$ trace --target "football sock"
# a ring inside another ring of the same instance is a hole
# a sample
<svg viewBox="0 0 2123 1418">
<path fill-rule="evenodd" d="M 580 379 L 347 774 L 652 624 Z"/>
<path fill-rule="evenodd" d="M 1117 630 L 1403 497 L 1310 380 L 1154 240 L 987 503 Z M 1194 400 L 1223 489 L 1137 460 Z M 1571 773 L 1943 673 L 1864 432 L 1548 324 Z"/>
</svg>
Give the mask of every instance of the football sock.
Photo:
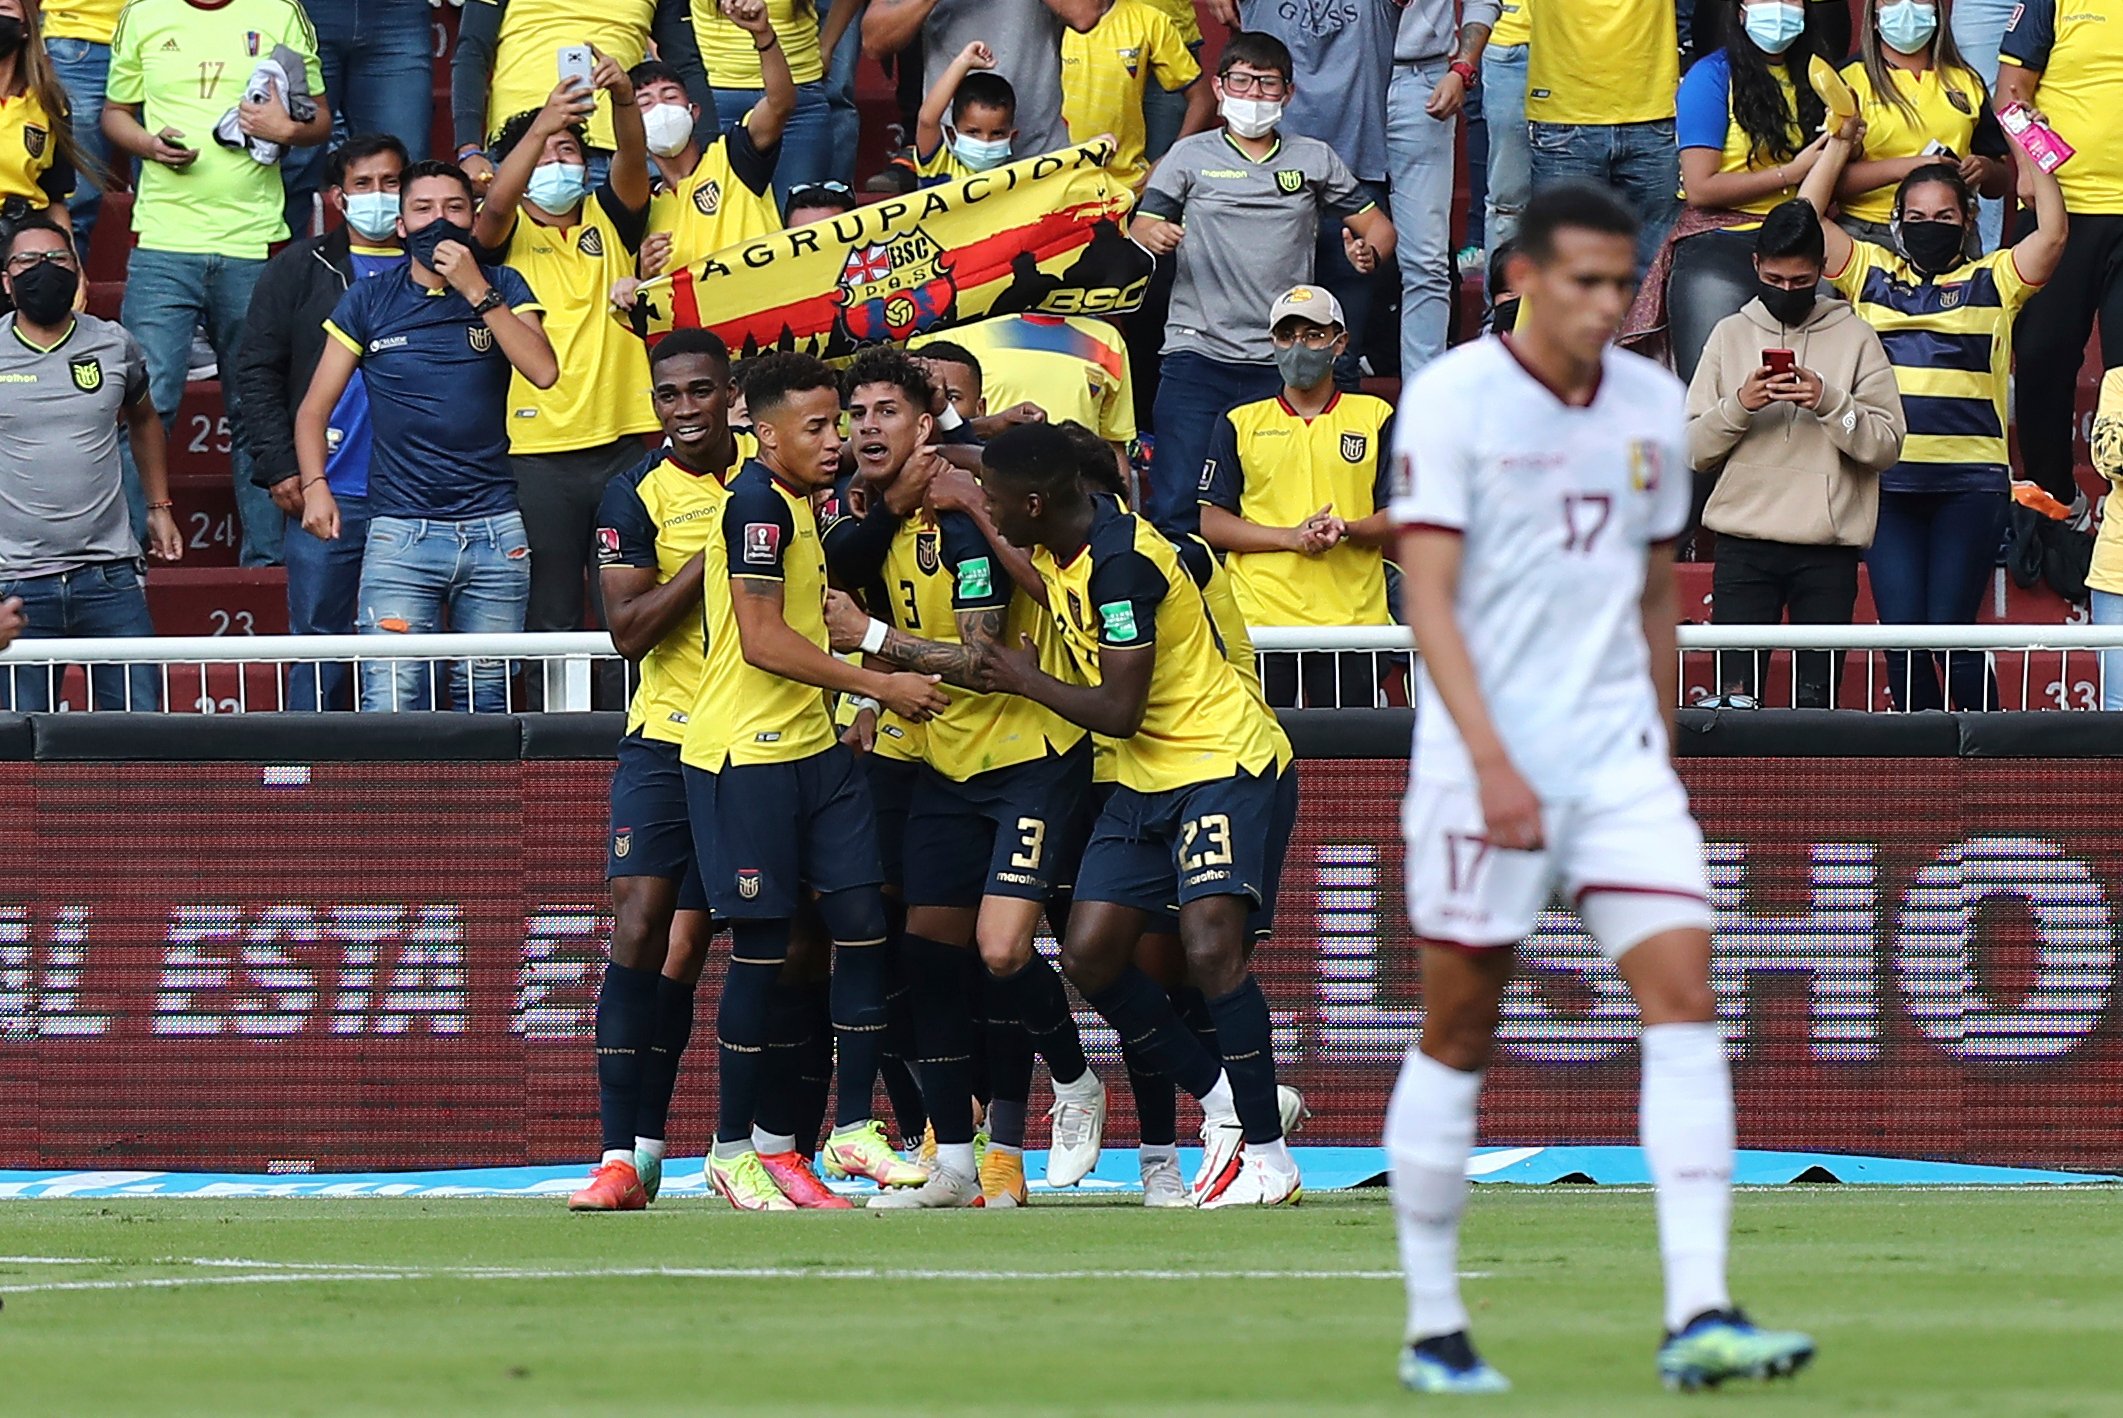
<svg viewBox="0 0 2123 1418">
<path fill-rule="evenodd" d="M 1639 1131 L 1656 1190 L 1656 1208 L 1665 1281 L 1665 1318 L 1668 1331 L 1676 1331 L 1702 1312 L 1731 1306 L 1725 1279 L 1730 1220 L 1730 1192 L 1735 1150 L 1735 1119 L 1729 1071 L 1720 1028 L 1716 1023 L 1675 1023 L 1643 1029 Z"/>
<path fill-rule="evenodd" d="M 1181 985 L 1170 992 L 1175 1010 L 1207 1051 L 1221 1060 L 1222 1047 L 1218 1039 L 1216 1023 L 1211 1014 L 1206 996 L 1200 990 L 1188 985 Z"/>
<path fill-rule="evenodd" d="M 961 966 L 964 972 L 962 983 L 970 1019 L 974 1022 L 971 1038 L 973 1089 L 975 1097 L 985 1108 L 993 1098 L 987 1017 L 991 1004 L 992 990 L 987 972 L 975 948 L 961 952 Z"/>
<path fill-rule="evenodd" d="M 1409 1308 L 1406 1338 L 1409 1343 L 1465 1330 L 1469 1321 L 1460 1297 L 1457 1270 L 1459 1227 L 1467 1196 L 1466 1165 L 1473 1146 L 1482 1074 L 1457 1071 L 1412 1048 L 1407 1055 L 1390 1102 L 1384 1139 L 1389 1158 L 1389 1179 Z"/>
<path fill-rule="evenodd" d="M 939 1167 L 955 1172 L 962 1176 L 971 1177 L 976 1175 L 972 1142 L 968 1141 L 954 1143 L 938 1142 L 937 1153 Z"/>
<path fill-rule="evenodd" d="M 890 986 L 887 1001 L 885 1044 L 880 1059 L 880 1072 L 900 1138 L 912 1138 L 921 1136 L 929 1119 L 916 1062 L 919 1057 L 916 1007 L 911 973 L 905 954 L 905 939 L 895 924 L 892 932 Z M 905 915 L 903 908 L 888 911 L 888 919 L 896 923 Z"/>
<path fill-rule="evenodd" d="M 835 1129 L 844 1129 L 872 1119 L 873 1096 L 879 1076 L 886 1029 L 887 954 L 880 943 L 844 945 L 836 941 L 830 993 L 836 1055 Z"/>
<path fill-rule="evenodd" d="M 809 1157 L 816 1152 L 823 1127 L 834 1074 L 834 1042 L 832 1034 L 828 985 L 822 982 L 802 987 L 808 1025 L 799 1057 L 800 1067 L 794 1098 L 793 1134 L 798 1138 L 799 1150 Z"/>
<path fill-rule="evenodd" d="M 774 1134 L 756 1126 L 752 1135 L 752 1142 L 755 1150 L 765 1156 L 786 1154 L 795 1151 L 796 1140 L 793 1135 Z"/>
<path fill-rule="evenodd" d="M 984 1027 L 982 1033 L 986 1046 L 988 1093 L 988 1123 L 991 1141 L 1020 1147 L 1024 1144 L 1025 1124 L 1036 1058 L 1031 1039 L 1010 1007 L 1006 994 L 982 968 Z"/>
<path fill-rule="evenodd" d="M 1234 991 L 1207 1002 L 1221 1048 L 1224 1072 L 1230 1083 L 1234 1105 L 1249 1145 L 1270 1143 L 1282 1137 L 1276 1088 L 1271 1021 L 1265 997 L 1250 973 Z"/>
<path fill-rule="evenodd" d="M 1177 1145 L 1172 1143 L 1156 1144 L 1145 1142 L 1138 1148 L 1139 1164 L 1145 1168 L 1154 1161 L 1164 1161 L 1176 1165 L 1178 1160 Z"/>
<path fill-rule="evenodd" d="M 1060 975 L 1046 959 L 1037 956 L 1014 975 L 994 977 L 994 988 L 1004 1002 L 1004 1011 L 1018 1019 L 1037 1053 L 1047 1062 L 1051 1076 L 1059 1083 L 1073 1083 L 1083 1078 L 1088 1066 Z"/>
<path fill-rule="evenodd" d="M 772 1132 L 800 1133 L 803 1119 L 810 1116 L 813 1126 L 811 1135 L 815 1140 L 817 1118 L 807 1112 L 804 1100 L 804 1068 L 812 1043 L 814 1021 L 810 987 L 777 978 L 769 1005 L 768 1041 L 754 1122 L 757 1127 Z"/>
<path fill-rule="evenodd" d="M 1021 1150 L 1024 1145 L 1026 1125 L 1027 1103 L 1022 1100 L 1008 1100 L 998 1097 L 991 1101 L 987 1120 L 991 1147 L 1002 1147 L 1012 1150 Z"/>
<path fill-rule="evenodd" d="M 1173 1147 L 1177 1140 L 1177 1093 L 1171 1080 L 1141 1064 L 1133 1050 L 1123 1054 L 1139 1122 L 1139 1140 L 1142 1147 Z"/>
<path fill-rule="evenodd" d="M 655 1029 L 656 973 L 609 962 L 598 995 L 595 1019 L 595 1042 L 602 1148 L 606 1154 L 631 1149 L 642 1088 L 643 1059 Z"/>
<path fill-rule="evenodd" d="M 901 961 L 910 980 L 922 1094 L 940 1151 L 947 1145 L 970 1144 L 974 1134 L 972 1103 L 972 1038 L 977 1031 L 969 1012 L 963 965 L 964 949 L 911 933 L 901 937 Z"/>
<path fill-rule="evenodd" d="M 661 1138 L 667 1135 L 668 1115 L 683 1054 L 689 1044 L 695 1021 L 695 985 L 658 974 L 655 984 L 655 1022 L 653 1038 L 643 1062 L 638 1118 L 635 1127 L 637 1136 Z M 778 1065 L 783 1060 L 771 1059 L 770 1066 Z"/>
<path fill-rule="evenodd" d="M 717 1141 L 726 1143 L 749 1142 L 765 1075 L 774 989 L 787 952 L 790 924 L 785 920 L 743 921 L 734 925 L 731 955 L 717 1011 L 717 1038 L 720 1069 Z"/>
<path fill-rule="evenodd" d="M 1143 1064 L 1166 1075 L 1196 1098 L 1204 1098 L 1219 1084 L 1218 1064 L 1182 1024 L 1163 990 L 1140 969 L 1130 965 L 1108 986 L 1087 1000 L 1120 1035 L 1124 1050 L 1135 1049 Z"/>
<path fill-rule="evenodd" d="M 634 1152 L 661 1161 L 666 1155 L 666 1140 L 660 1137 L 636 1136 Z"/>
<path fill-rule="evenodd" d="M 630 1149 L 606 1149 L 602 1152 L 599 1165 L 608 1164 L 615 1161 L 623 1161 L 631 1165 L 635 1164 L 634 1152 Z"/>
</svg>

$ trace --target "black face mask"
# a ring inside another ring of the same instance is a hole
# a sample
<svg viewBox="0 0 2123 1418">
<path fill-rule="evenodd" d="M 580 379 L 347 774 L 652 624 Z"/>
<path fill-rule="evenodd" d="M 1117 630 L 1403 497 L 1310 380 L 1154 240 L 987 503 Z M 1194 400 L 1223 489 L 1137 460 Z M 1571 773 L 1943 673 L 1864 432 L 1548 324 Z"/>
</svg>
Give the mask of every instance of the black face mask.
<svg viewBox="0 0 2123 1418">
<path fill-rule="evenodd" d="M 439 218 L 426 226 L 409 234 L 406 239 L 406 248 L 412 259 L 430 270 L 435 270 L 435 258 L 437 247 L 444 241 L 456 241 L 472 250 L 472 233 L 470 228 Z"/>
<path fill-rule="evenodd" d="M 1949 221 L 1905 219 L 1897 223 L 1896 231 L 1898 243 L 1904 255 L 1919 270 L 1935 275 L 1950 271 L 1962 263 L 1967 231 L 1963 225 Z"/>
<path fill-rule="evenodd" d="M 13 16 L 0 16 L 0 58 L 10 57 L 20 50 L 24 42 L 26 33 L 23 21 Z"/>
<path fill-rule="evenodd" d="M 1512 331 L 1516 326 L 1520 305 L 1520 297 L 1512 296 L 1499 301 L 1494 305 L 1491 316 L 1490 328 L 1493 333 L 1504 333 Z"/>
<path fill-rule="evenodd" d="M 1816 303 L 1815 288 L 1789 289 L 1758 280 L 1757 296 L 1769 314 L 1783 326 L 1793 328 L 1803 325 L 1811 314 Z"/>
<path fill-rule="evenodd" d="M 32 324 L 48 328 L 57 327 L 70 313 L 80 284 L 77 271 L 49 261 L 41 261 L 28 270 L 12 278 L 13 300 L 20 315 Z"/>
</svg>

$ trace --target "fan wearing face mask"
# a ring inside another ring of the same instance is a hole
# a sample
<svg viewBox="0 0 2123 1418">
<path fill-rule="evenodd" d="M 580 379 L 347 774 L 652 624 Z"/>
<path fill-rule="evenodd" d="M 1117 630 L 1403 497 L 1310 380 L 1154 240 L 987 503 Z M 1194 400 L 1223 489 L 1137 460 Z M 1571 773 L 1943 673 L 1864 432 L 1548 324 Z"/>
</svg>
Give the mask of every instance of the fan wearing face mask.
<svg viewBox="0 0 2123 1418">
<path fill-rule="evenodd" d="M 1942 162 L 1956 164 L 1964 181 L 1986 198 L 2003 196 L 2011 179 L 2006 137 L 1997 122 L 1984 83 L 1962 58 L 1943 18 L 1944 0 L 1866 0 L 1860 58 L 1841 71 L 1858 100 L 1865 127 L 1864 152 L 1847 166 L 1837 188 L 1841 224 L 1853 237 L 1889 246 L 1895 193 L 1900 182 L 1919 168 Z"/>
<path fill-rule="evenodd" d="M 1016 95 L 1008 80 L 994 72 L 997 58 L 985 43 L 974 41 L 965 46 L 929 89 L 917 117 L 915 150 L 916 172 L 922 187 L 935 186 L 996 168 L 1011 161 L 1016 132 Z"/>
<path fill-rule="evenodd" d="M 1966 625 L 1975 621 L 2006 526 L 2011 482 L 2007 427 L 2014 316 L 2057 270 L 2066 242 L 2067 218 L 2057 178 L 2023 163 L 2032 178 L 2037 228 L 2012 247 L 1971 261 L 1964 253 L 1977 199 L 1955 163 L 1919 167 L 1900 181 L 1892 208 L 1892 248 L 1854 239 L 1827 217 L 1831 195 L 1865 131 L 1856 117 L 1830 138 L 1800 194 L 1821 214 L 1827 279 L 1881 334 L 1904 400 L 1909 432 L 1899 461 L 1882 474 L 1878 528 L 1866 559 L 1879 620 L 1886 624 Z M 1889 654 L 1889 688 L 1898 710 L 1996 707 L 1982 654 L 1947 656 L 1944 695 L 1934 654 Z"/>
<path fill-rule="evenodd" d="M 645 279 L 691 264 L 713 252 L 782 228 L 773 188 L 782 147 L 783 126 L 797 101 L 795 87 L 777 46 L 769 44 L 760 56 L 766 82 L 763 97 L 738 121 L 727 124 L 704 146 L 697 136 L 698 107 L 690 102 L 678 71 L 659 60 L 645 61 L 630 71 L 654 171 L 655 195 L 650 206 L 649 235 L 641 251 L 640 273 Z"/>
<path fill-rule="evenodd" d="M 586 580 L 593 562 L 596 509 L 610 479 L 639 465 L 642 434 L 657 430 L 654 412 L 641 392 L 649 387 L 647 352 L 640 340 L 607 313 L 611 288 L 633 273 L 647 230 L 651 194 L 644 120 L 632 83 L 611 56 L 592 50 L 594 89 L 609 95 L 615 146 L 607 180 L 590 190 L 582 125 L 591 112 L 591 93 L 574 78 L 562 81 L 543 108 L 511 117 L 493 145 L 500 165 L 473 227 L 474 242 L 518 271 L 539 295 L 561 374 L 551 389 L 538 389 L 519 374 L 512 382 L 509 404 L 510 455 L 531 552 L 532 578 L 525 628 L 534 631 L 574 630 L 583 626 Z"/>
</svg>

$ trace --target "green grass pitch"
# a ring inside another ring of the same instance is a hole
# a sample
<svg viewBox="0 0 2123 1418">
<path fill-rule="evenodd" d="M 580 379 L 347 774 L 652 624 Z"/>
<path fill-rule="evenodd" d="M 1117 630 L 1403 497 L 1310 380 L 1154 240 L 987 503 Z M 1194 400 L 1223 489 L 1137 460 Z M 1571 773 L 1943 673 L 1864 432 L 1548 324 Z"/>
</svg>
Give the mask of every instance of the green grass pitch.
<svg viewBox="0 0 2123 1418">
<path fill-rule="evenodd" d="M 1399 1391 L 1392 1372 L 1403 1309 L 1389 1212 L 1382 1191 L 1316 1197 L 1299 1210 L 1261 1213 L 1146 1212 L 1125 1203 L 1052 1203 L 1013 1213 L 739 1216 L 704 1201 L 672 1201 L 639 1216 L 570 1217 L 557 1201 L 0 1201 L 0 1414 L 746 1414 L 1214 1415 L 1389 1414 L 1450 1408 L 1501 1415 L 1724 1414 L 2123 1415 L 2123 1201 L 2113 1190 L 1921 1191 L 1792 1188 L 1741 1193 L 1736 1203 L 1735 1291 L 1766 1322 L 1810 1329 L 1822 1354 L 1795 1383 L 1669 1396 L 1653 1377 L 1659 1292 L 1651 1196 L 1642 1192 L 1487 1187 L 1472 1201 L 1462 1263 L 1478 1341 L 1519 1390 L 1503 1399 L 1418 1399 Z"/>
</svg>

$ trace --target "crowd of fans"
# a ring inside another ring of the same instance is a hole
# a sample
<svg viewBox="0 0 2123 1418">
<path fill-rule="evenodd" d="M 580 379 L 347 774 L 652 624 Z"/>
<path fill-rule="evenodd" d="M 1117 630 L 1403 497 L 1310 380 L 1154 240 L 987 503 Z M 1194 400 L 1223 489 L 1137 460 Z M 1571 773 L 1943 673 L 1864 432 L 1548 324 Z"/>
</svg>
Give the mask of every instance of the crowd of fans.
<svg viewBox="0 0 2123 1418">
<path fill-rule="evenodd" d="M 1146 306 L 1114 320 L 1009 315 L 914 341 L 975 433 L 1042 418 L 1094 429 L 1160 527 L 1200 533 L 1227 558 L 1247 615 L 1260 624 L 1383 624 L 1393 617 L 1379 472 L 1393 411 L 1362 382 L 1411 373 L 1459 335 L 1459 275 L 1487 269 L 1485 325 L 1510 329 L 1510 237 L 1530 190 L 1570 176 L 1609 183 L 1644 219 L 1643 285 L 1627 336 L 1691 383 L 1691 437 L 1718 621 L 1848 621 L 1863 562 L 1883 622 L 1968 623 L 2007 538 L 2016 423 L 2026 501 L 2059 513 L 2049 536 L 2089 536 L 2093 510 L 2072 477 L 2075 378 L 2098 319 L 2105 366 L 2123 368 L 2123 4 L 2115 0 L 1361 0 L 465 0 L 447 71 L 449 152 L 431 154 L 439 33 L 423 0 L 0 0 L 0 203 L 10 339 L 0 340 L 0 604 L 0 634 L 131 635 L 149 630 L 142 558 L 177 559 L 164 436 L 190 378 L 217 367 L 231 419 L 243 565 L 286 565 L 291 631 L 566 630 L 601 618 L 592 541 L 598 495 L 654 433 L 645 348 L 611 313 L 645 280 L 754 236 L 849 210 L 869 193 L 941 183 L 1103 134 L 1117 180 L 1137 194 L 1129 235 L 1160 259 Z M 505 663 L 454 672 L 301 670 L 293 707 L 501 703 Z M 134 191 L 120 319 L 87 315 L 82 257 L 110 189 Z M 1979 656 L 1942 668 L 1902 655 L 1889 678 L 1904 707 L 1995 703 Z M 1277 703 L 1368 702 L 1379 681 L 1372 665 L 1270 668 Z M 900 97 L 883 170 L 859 173 L 862 63 L 884 63 Z M 2123 623 L 2123 554 L 2104 529 L 2087 581 L 2096 622 Z M 2001 118 L 2048 125 L 2077 154 L 2050 174 L 2009 141 Z M 1799 700 L 1835 703 L 1836 669 L 1826 655 L 1801 658 Z M 2110 376 L 2096 463 L 2111 477 L 2123 392 Z M 153 700 L 154 684 L 107 674 L 91 686 L 99 703 Z M 48 704 L 47 677 L 0 675 L 0 703 Z M 1832 113 L 1815 79 L 1816 60 L 1841 71 L 1857 113 Z M 1755 695 L 1761 667 L 1744 655 L 1719 670 L 1724 695 Z M 1461 147 L 1472 160 L 1468 231 L 1453 230 Z"/>
</svg>

